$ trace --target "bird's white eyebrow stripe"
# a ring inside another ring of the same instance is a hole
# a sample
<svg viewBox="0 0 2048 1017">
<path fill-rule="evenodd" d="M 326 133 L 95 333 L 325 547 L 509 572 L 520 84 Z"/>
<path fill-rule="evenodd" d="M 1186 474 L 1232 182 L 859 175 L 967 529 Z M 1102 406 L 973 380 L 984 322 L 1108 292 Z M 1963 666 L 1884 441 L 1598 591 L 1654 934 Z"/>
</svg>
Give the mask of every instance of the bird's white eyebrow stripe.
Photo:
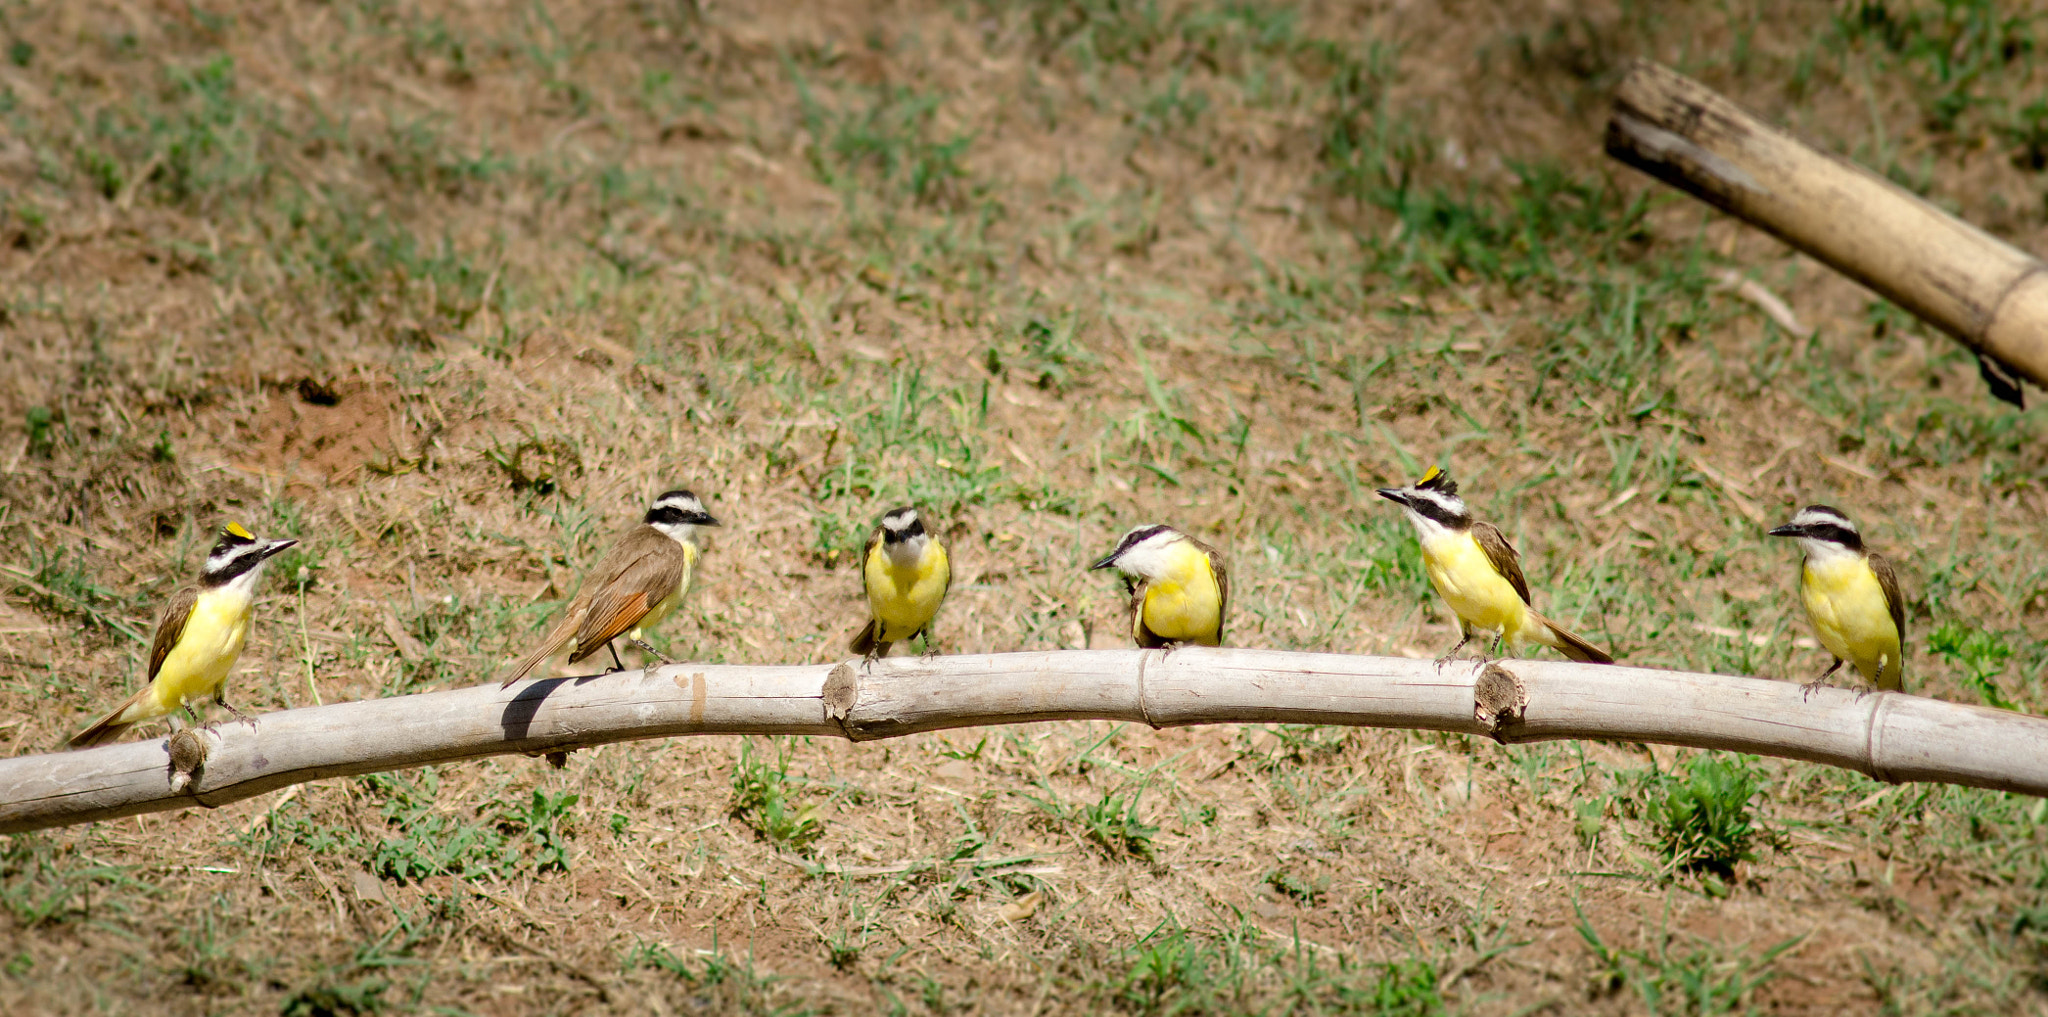
<svg viewBox="0 0 2048 1017">
<path fill-rule="evenodd" d="M 1461 502 L 1453 496 L 1448 497 L 1434 491 L 1419 489 L 1409 489 L 1414 500 L 1409 506 L 1413 511 L 1436 522 L 1449 526 L 1455 525 L 1467 517 Z"/>
</svg>

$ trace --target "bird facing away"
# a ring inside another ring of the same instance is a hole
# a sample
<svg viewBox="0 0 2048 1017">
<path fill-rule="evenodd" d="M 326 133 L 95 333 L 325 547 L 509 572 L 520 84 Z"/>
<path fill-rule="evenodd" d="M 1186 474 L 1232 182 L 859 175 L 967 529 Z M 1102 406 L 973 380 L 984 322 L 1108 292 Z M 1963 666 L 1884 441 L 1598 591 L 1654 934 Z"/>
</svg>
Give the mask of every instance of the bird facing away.
<svg viewBox="0 0 2048 1017">
<path fill-rule="evenodd" d="M 655 500 L 640 524 L 627 532 L 586 576 L 582 587 L 554 629 L 517 664 L 502 686 L 509 687 L 556 653 L 566 650 L 569 664 L 580 662 L 622 634 L 644 651 L 665 663 L 674 663 L 644 640 L 644 635 L 676 608 L 689 589 L 700 550 L 695 538 L 699 527 L 721 525 L 690 490 L 671 490 Z M 613 648 L 614 665 L 624 668 Z"/>
<path fill-rule="evenodd" d="M 230 522 L 206 559 L 198 585 L 181 589 L 171 598 L 157 627 L 150 654 L 147 685 L 99 721 L 69 740 L 73 748 L 93 747 L 116 739 L 126 727 L 184 710 L 191 714 L 191 701 L 210 697 L 241 719 L 249 721 L 224 700 L 223 683 L 243 649 L 252 613 L 255 592 L 267 560 L 298 542 L 294 540 L 263 540 Z"/>
<path fill-rule="evenodd" d="M 1458 617 L 1462 639 L 1437 662 L 1447 662 L 1480 632 L 1495 632 L 1495 648 L 1533 641 L 1556 649 L 1575 661 L 1612 664 L 1610 655 L 1538 614 L 1531 605 L 1528 585 L 1519 565 L 1519 555 L 1495 526 L 1475 519 L 1457 492 L 1457 484 L 1443 471 L 1433 466 L 1422 479 L 1410 487 L 1379 489 L 1378 494 L 1402 505 L 1418 533 L 1425 569 L 1435 589 Z"/>
<path fill-rule="evenodd" d="M 927 654 L 933 652 L 929 628 L 950 587 L 950 565 L 947 553 L 935 536 L 928 532 L 916 508 L 907 506 L 885 513 L 868 542 L 862 558 L 863 586 L 871 608 L 871 619 L 852 639 L 849 649 L 871 661 L 886 655 L 893 643 L 923 635 Z"/>
<path fill-rule="evenodd" d="M 1866 548 L 1857 528 L 1841 511 L 1822 504 L 1803 508 L 1790 522 L 1770 530 L 1769 535 L 1797 538 L 1805 555 L 1799 586 L 1806 612 L 1822 645 L 1835 657 L 1832 665 L 1808 686 L 1822 684 L 1848 660 L 1867 682 L 1884 691 L 1903 691 L 1904 605 L 1894 568 L 1883 556 Z"/>
<path fill-rule="evenodd" d="M 1228 573 L 1220 553 L 1213 547 L 1169 526 L 1155 524 L 1136 527 L 1125 534 L 1114 551 L 1090 566 L 1090 570 L 1116 568 L 1124 580 L 1130 599 L 1132 637 L 1140 648 L 1171 647 L 1184 644 L 1221 646 L 1229 591 Z"/>
</svg>

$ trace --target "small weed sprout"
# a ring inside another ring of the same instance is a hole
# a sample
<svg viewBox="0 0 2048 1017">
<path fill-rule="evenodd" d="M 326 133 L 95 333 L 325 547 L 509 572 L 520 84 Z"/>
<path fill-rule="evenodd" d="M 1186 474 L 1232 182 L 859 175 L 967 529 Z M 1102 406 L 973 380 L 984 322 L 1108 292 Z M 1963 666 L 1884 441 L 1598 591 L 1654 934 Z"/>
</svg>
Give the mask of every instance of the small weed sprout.
<svg viewBox="0 0 2048 1017">
<path fill-rule="evenodd" d="M 2004 671 L 2013 650 L 2002 638 L 1991 632 L 1975 629 L 1956 621 L 1948 621 L 1929 635 L 1928 650 L 1958 665 L 1963 671 L 1967 680 L 1988 705 L 2002 709 L 2014 709 L 2014 704 L 2001 693 L 1996 680 Z"/>
<path fill-rule="evenodd" d="M 797 806 L 790 801 L 788 769 L 789 752 L 785 745 L 772 760 L 755 755 L 752 738 L 742 741 L 741 758 L 733 773 L 730 812 L 771 844 L 783 849 L 805 854 L 825 831 L 812 806 Z"/>
<path fill-rule="evenodd" d="M 509 880 L 523 872 L 566 872 L 570 866 L 563 821 L 580 797 L 573 793 L 548 793 L 536 790 L 525 804 L 507 805 L 491 799 L 478 806 L 473 821 L 437 808 L 439 782 L 436 770 L 422 770 L 416 780 L 381 774 L 368 776 L 361 782 L 368 791 L 385 798 L 381 811 L 391 834 L 368 849 L 368 868 L 376 876 L 404 885 L 444 874 L 463 879 Z M 351 855 L 364 853 L 351 834 L 342 834 L 336 844 Z"/>
<path fill-rule="evenodd" d="M 1677 772 L 1655 778 L 1643 809 L 1656 846 L 1672 867 L 1710 876 L 1710 883 L 1733 880 L 1737 863 L 1756 860 L 1753 849 L 1761 834 L 1753 812 L 1753 801 L 1761 791 L 1762 775 L 1747 756 L 1707 752 L 1686 762 Z"/>
<path fill-rule="evenodd" d="M 1159 827 L 1143 823 L 1139 810 L 1141 790 L 1127 798 L 1119 793 L 1108 793 L 1097 803 L 1082 807 L 1078 814 L 1085 837 L 1113 858 L 1133 856 L 1150 862 L 1154 856 L 1153 838 L 1159 831 Z"/>
<path fill-rule="evenodd" d="M 1274 869 L 1265 874 L 1263 882 L 1277 892 L 1306 907 L 1313 907 L 1321 903 L 1327 894 L 1329 883 L 1328 877 L 1305 878 L 1282 869 Z"/>
</svg>

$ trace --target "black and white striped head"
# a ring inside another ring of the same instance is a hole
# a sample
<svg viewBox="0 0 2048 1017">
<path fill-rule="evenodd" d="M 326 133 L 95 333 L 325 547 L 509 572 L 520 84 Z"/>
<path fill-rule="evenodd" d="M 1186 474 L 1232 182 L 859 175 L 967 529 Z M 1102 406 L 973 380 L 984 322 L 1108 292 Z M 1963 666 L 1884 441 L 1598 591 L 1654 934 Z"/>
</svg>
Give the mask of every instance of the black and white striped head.
<svg viewBox="0 0 2048 1017">
<path fill-rule="evenodd" d="M 686 543 L 694 542 L 696 529 L 701 526 L 719 526 L 719 521 L 710 515 L 700 500 L 691 491 L 679 489 L 664 493 L 656 499 L 644 517 L 645 523 L 675 540 Z"/>
<path fill-rule="evenodd" d="M 295 539 L 267 540 L 256 537 L 238 523 L 230 522 L 211 551 L 202 569 L 201 583 L 209 587 L 220 587 L 239 581 L 244 585 L 253 585 L 264 563 L 270 558 L 297 543 Z"/>
<path fill-rule="evenodd" d="M 1172 527 L 1161 524 L 1150 524 L 1136 527 L 1125 534 L 1114 551 L 1091 565 L 1090 571 L 1114 568 L 1126 576 L 1147 579 L 1156 579 L 1166 574 L 1172 566 L 1173 560 L 1171 553 L 1175 546 L 1189 540 L 1186 535 Z"/>
<path fill-rule="evenodd" d="M 1840 510 L 1824 505 L 1812 505 L 1803 509 L 1789 522 L 1769 531 L 1769 535 L 1797 538 L 1808 557 L 1824 557 L 1835 554 L 1862 554 L 1863 544 L 1859 530 Z"/>
<path fill-rule="evenodd" d="M 879 527 L 882 540 L 885 545 L 893 545 L 917 542 L 928 535 L 917 509 L 913 506 L 904 506 L 885 513 L 880 519 Z"/>
<path fill-rule="evenodd" d="M 900 564 L 907 566 L 919 560 L 925 553 L 932 540 L 917 509 L 913 506 L 904 506 L 885 513 L 880 519 L 878 529 L 881 550 L 889 555 Z"/>
<path fill-rule="evenodd" d="M 1400 504 L 1405 508 L 1410 519 L 1424 536 L 1440 531 L 1462 531 L 1470 528 L 1473 520 L 1469 509 L 1457 493 L 1457 484 L 1440 468 L 1432 466 L 1422 479 L 1409 487 L 1378 489 L 1379 495 Z"/>
</svg>

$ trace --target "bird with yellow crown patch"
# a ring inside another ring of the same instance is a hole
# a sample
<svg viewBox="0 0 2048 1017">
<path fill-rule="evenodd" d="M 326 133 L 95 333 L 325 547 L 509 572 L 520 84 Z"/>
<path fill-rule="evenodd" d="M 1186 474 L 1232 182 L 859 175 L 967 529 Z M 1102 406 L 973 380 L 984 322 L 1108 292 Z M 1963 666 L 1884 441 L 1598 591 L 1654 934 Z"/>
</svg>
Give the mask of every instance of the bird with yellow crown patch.
<svg viewBox="0 0 2048 1017">
<path fill-rule="evenodd" d="M 1434 466 L 1413 486 L 1378 490 L 1379 495 L 1402 505 L 1418 534 L 1425 568 L 1433 586 L 1458 618 L 1462 638 L 1437 663 L 1446 663 L 1481 631 L 1495 633 L 1495 646 L 1534 642 L 1555 648 L 1575 661 L 1612 664 L 1611 656 L 1533 610 L 1517 552 L 1493 524 L 1477 520 L 1457 493 L 1457 484 L 1442 470 Z"/>
<path fill-rule="evenodd" d="M 73 748 L 91 747 L 114 740 L 129 726 L 172 714 L 182 708 L 191 716 L 191 701 L 210 698 L 246 723 L 254 724 L 227 703 L 223 693 L 224 682 L 243 649 L 252 613 L 255 591 L 267 560 L 298 542 L 294 539 L 263 540 L 231 521 L 205 561 L 198 585 L 181 589 L 169 600 L 152 642 L 146 687 L 69 741 Z"/>
<path fill-rule="evenodd" d="M 1117 569 L 1130 597 L 1131 633 L 1140 648 L 1170 648 L 1186 644 L 1221 646 L 1229 592 L 1228 573 L 1221 554 L 1211 546 L 1170 526 L 1155 524 L 1136 527 L 1125 534 L 1115 550 L 1090 566 L 1090 570 Z"/>
</svg>

